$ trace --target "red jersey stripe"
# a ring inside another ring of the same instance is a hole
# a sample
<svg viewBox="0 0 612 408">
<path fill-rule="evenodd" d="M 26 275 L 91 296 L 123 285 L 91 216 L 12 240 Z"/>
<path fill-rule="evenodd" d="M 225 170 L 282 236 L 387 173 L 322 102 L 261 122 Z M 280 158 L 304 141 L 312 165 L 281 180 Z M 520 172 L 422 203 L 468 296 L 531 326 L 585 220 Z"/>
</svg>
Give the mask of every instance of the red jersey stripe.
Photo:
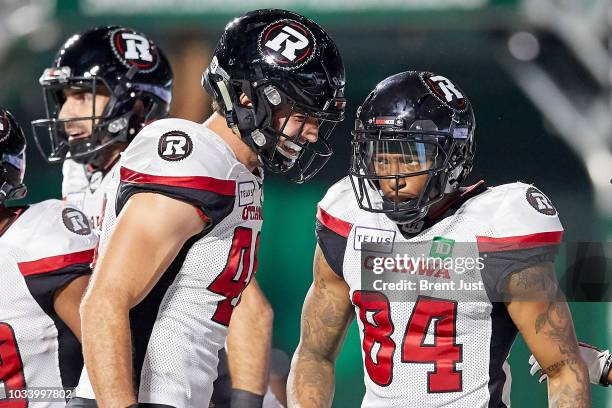
<svg viewBox="0 0 612 408">
<path fill-rule="evenodd" d="M 494 252 L 507 251 L 519 249 L 526 249 L 552 245 L 556 245 L 560 243 L 563 235 L 563 231 L 552 231 L 550 232 L 543 232 L 519 236 L 501 237 L 495 237 L 477 236 L 477 243 L 480 252 Z"/>
<path fill-rule="evenodd" d="M 317 207 L 317 219 L 324 225 L 329 229 L 341 236 L 347 238 L 352 228 L 352 224 L 335 217 L 328 213 L 320 207 Z"/>
<path fill-rule="evenodd" d="M 19 262 L 18 265 L 20 271 L 24 277 L 34 275 L 51 272 L 76 264 L 91 263 L 93 260 L 94 252 L 94 248 L 84 251 L 54 256 L 40 259 L 35 261 Z"/>
<path fill-rule="evenodd" d="M 125 167 L 121 167 L 120 172 L 120 179 L 124 182 L 139 184 L 156 184 L 195 189 L 210 191 L 225 196 L 234 196 L 235 192 L 236 184 L 235 180 L 225 180 L 202 176 L 186 176 L 182 177 L 149 175 L 132 170 Z"/>
</svg>

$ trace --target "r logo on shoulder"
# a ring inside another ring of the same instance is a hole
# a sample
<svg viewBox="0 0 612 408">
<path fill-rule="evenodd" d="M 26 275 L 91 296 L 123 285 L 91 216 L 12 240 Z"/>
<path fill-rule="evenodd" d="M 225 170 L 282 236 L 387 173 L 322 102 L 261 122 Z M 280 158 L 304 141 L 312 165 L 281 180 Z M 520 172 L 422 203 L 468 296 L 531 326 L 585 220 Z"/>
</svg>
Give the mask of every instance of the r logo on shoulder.
<svg viewBox="0 0 612 408">
<path fill-rule="evenodd" d="M 80 211 L 76 209 L 72 208 L 65 208 L 62 212 L 62 217 L 63 223 L 68 230 L 79 235 L 91 235 L 91 228 L 88 221 L 86 216 Z"/>
<path fill-rule="evenodd" d="M 557 210 L 556 209 L 546 195 L 545 195 L 535 187 L 529 187 L 526 192 L 526 196 L 527 200 L 531 206 L 539 212 L 545 215 L 553 216 L 557 214 Z"/>
<path fill-rule="evenodd" d="M 179 161 L 184 159 L 192 153 L 193 149 L 193 144 L 191 138 L 184 132 L 175 130 L 165 133 L 160 137 L 158 147 L 158 153 L 161 158 L 167 161 Z"/>
</svg>

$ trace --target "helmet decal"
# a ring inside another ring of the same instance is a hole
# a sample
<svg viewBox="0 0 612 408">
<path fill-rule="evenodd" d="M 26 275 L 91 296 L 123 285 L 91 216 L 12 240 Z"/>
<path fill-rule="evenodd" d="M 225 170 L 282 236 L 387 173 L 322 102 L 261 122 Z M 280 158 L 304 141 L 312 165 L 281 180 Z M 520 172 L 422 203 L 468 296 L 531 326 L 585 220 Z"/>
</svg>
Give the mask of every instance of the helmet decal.
<svg viewBox="0 0 612 408">
<path fill-rule="evenodd" d="M 119 28 L 111 33 L 110 38 L 111 47 L 116 57 L 122 64 L 128 68 L 134 66 L 138 68 L 140 72 L 145 73 L 153 71 L 156 68 L 159 61 L 157 50 L 146 37 L 131 30 L 123 28 Z"/>
<path fill-rule="evenodd" d="M 292 70 L 297 69 L 305 65 L 312 60 L 315 54 L 316 46 L 316 39 L 310 30 L 304 25 L 294 20 L 287 19 L 276 21 L 267 25 L 261 32 L 258 39 L 258 47 L 261 54 L 266 62 L 286 70 Z"/>
<path fill-rule="evenodd" d="M 6 114 L 1 112 L 0 113 L 0 143 L 5 141 L 7 140 L 11 133 L 11 124 Z"/>
<path fill-rule="evenodd" d="M 463 113 L 467 108 L 466 98 L 465 97 L 461 90 L 454 85 L 449 79 L 443 76 L 433 74 L 429 72 L 423 72 L 418 76 L 429 91 L 440 103 L 449 108 Z"/>
</svg>

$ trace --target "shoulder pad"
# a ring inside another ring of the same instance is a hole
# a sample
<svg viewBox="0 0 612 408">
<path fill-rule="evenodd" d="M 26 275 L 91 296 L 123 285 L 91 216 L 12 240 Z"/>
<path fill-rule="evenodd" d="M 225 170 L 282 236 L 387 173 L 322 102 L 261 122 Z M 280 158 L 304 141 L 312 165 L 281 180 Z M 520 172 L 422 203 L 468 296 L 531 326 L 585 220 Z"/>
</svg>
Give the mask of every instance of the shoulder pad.
<svg viewBox="0 0 612 408">
<path fill-rule="evenodd" d="M 228 177 L 233 167 L 239 163 L 231 149 L 212 131 L 200 124 L 182 119 L 164 119 L 159 120 L 144 128 L 134 139 L 122 155 L 122 165 L 137 171 L 149 170 L 149 173 L 169 176 L 178 175 L 208 176 L 222 179 Z"/>
<path fill-rule="evenodd" d="M 48 200 L 33 205 L 21 216 L 25 219 L 20 219 L 20 231 L 16 231 L 18 237 L 24 237 L 24 241 L 18 244 L 24 251 L 24 257 L 19 264 L 23 274 L 32 274 L 54 270 L 76 263 L 91 263 L 98 238 L 95 232 L 89 223 L 87 216 L 75 207 L 58 200 Z M 9 244 L 17 244 L 13 239 Z"/>
<path fill-rule="evenodd" d="M 522 247 L 526 245 L 534 246 L 555 245 L 560 242 L 563 234 L 563 228 L 559 219 L 557 211 L 550 199 L 534 186 L 518 182 L 491 188 L 476 199 L 474 203 L 479 207 L 479 213 L 485 214 L 493 214 L 488 216 L 492 230 L 492 237 L 479 237 L 479 242 L 490 239 L 491 243 L 504 244 L 504 250 L 510 249 L 506 244 Z"/>
</svg>

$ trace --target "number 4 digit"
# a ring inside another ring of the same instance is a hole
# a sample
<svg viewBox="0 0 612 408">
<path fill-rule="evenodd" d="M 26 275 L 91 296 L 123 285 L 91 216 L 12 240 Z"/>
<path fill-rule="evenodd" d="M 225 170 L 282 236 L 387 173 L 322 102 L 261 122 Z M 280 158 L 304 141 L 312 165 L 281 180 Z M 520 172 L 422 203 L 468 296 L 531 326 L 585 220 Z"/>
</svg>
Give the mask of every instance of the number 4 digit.
<svg viewBox="0 0 612 408">
<path fill-rule="evenodd" d="M 457 302 L 420 296 L 415 305 L 406 330 L 402 348 L 402 362 L 409 363 L 434 363 L 434 370 L 428 373 L 428 393 L 453 392 L 460 392 L 462 388 L 462 372 L 456 369 L 456 364 L 462 361 L 462 345 L 456 344 L 456 330 Z M 433 344 L 425 344 L 428 328 L 434 324 Z"/>
<path fill-rule="evenodd" d="M 209 286 L 208 289 L 215 293 L 225 296 L 225 298 L 219 302 L 212 319 L 218 323 L 228 327 L 234 307 L 239 303 L 239 296 L 251 280 L 257 269 L 257 252 L 259 244 L 259 238 L 260 234 L 258 233 L 255 244 L 253 265 L 251 265 L 252 230 L 249 228 L 237 227 L 235 231 L 225 268 Z"/>
</svg>

